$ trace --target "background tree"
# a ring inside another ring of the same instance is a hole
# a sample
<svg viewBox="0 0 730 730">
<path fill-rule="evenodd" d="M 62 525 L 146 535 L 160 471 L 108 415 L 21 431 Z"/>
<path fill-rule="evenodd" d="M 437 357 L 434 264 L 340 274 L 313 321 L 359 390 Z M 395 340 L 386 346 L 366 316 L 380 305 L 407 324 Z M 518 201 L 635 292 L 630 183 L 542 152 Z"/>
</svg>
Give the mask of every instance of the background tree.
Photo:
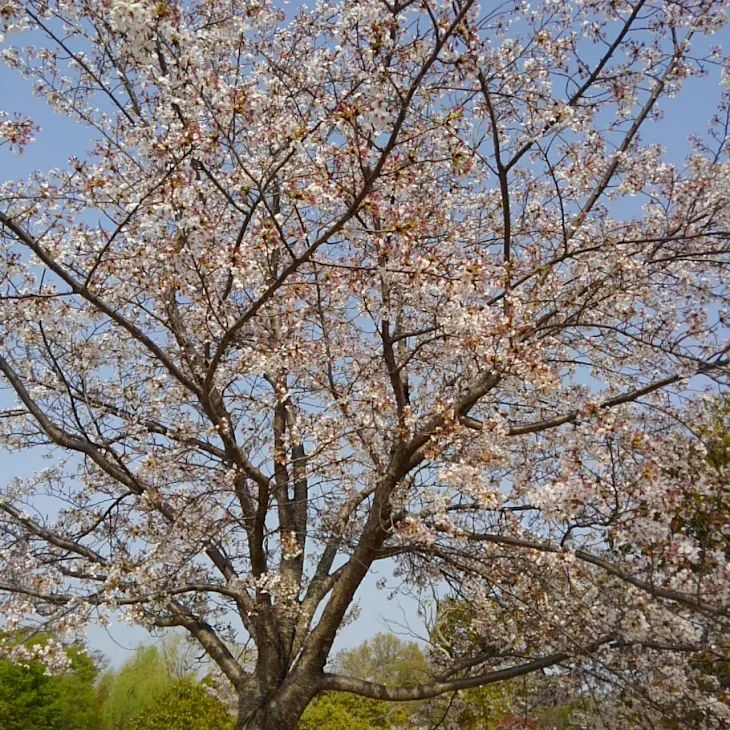
<svg viewBox="0 0 730 730">
<path fill-rule="evenodd" d="M 187 646 L 179 635 L 167 635 L 157 644 L 139 646 L 131 657 L 117 669 L 105 672 L 100 679 L 99 690 L 105 724 L 110 730 L 126 730 L 139 720 L 151 707 L 157 704 L 161 696 L 172 689 L 176 682 L 194 681 L 193 663 Z"/>
<path fill-rule="evenodd" d="M 199 647 L 192 643 L 189 636 L 179 632 L 168 632 L 162 636 L 161 640 L 156 644 L 165 665 L 165 671 L 170 678 L 176 681 L 191 679 L 206 667 L 201 658 L 201 652 Z M 239 653 L 239 660 L 242 658 Z"/>
<path fill-rule="evenodd" d="M 466 689 L 432 701 L 429 715 L 437 720 L 429 723 L 434 726 L 440 719 L 440 724 L 452 723 L 462 730 L 493 730 L 500 721 L 525 708 L 524 686 L 520 678 L 497 684 Z M 484 636 L 472 627 L 473 617 L 472 608 L 468 602 L 450 598 L 439 602 L 429 633 L 431 645 L 429 656 L 433 667 L 450 666 L 462 656 L 486 655 L 497 650 L 484 642 Z M 479 620 L 488 621 L 488 616 L 482 615 Z M 468 667 L 463 674 L 468 677 Z"/>
<path fill-rule="evenodd" d="M 333 670 L 349 676 L 367 678 L 374 682 L 395 685 L 417 685 L 428 676 L 428 664 L 420 647 L 416 642 L 403 640 L 394 634 L 381 632 L 352 648 L 341 650 L 335 656 L 331 664 Z"/>
<path fill-rule="evenodd" d="M 99 670 L 93 658 L 77 646 L 65 646 L 63 650 L 69 662 L 58 674 L 49 674 L 46 665 L 37 660 L 27 660 L 20 663 L 0 658 L 0 727 L 4 730 L 101 730 L 101 716 L 95 684 Z M 48 644 L 50 637 L 36 634 L 25 640 L 23 631 L 19 636 L 9 637 L 10 643 L 32 648 L 41 649 Z"/>
<path fill-rule="evenodd" d="M 181 679 L 176 681 L 147 707 L 133 718 L 127 726 L 131 730 L 232 730 L 234 722 L 224 705 L 209 694 L 203 686 L 188 679 Z"/>
<path fill-rule="evenodd" d="M 167 668 L 158 648 L 154 645 L 138 647 L 133 656 L 118 669 L 107 672 L 100 680 L 100 692 L 103 698 L 104 716 L 107 727 L 117 730 L 126 730 L 133 718 L 143 712 L 154 703 L 155 699 L 170 687 L 174 681 L 168 673 Z"/>
<path fill-rule="evenodd" d="M 724 658 L 730 607 L 729 575 L 717 520 L 686 530 L 674 521 L 717 490 L 716 468 L 696 454 L 706 451 L 704 394 L 727 386 L 729 99 L 718 86 L 717 111 L 708 131 L 693 127 L 687 159 L 678 164 L 654 141 L 666 102 L 712 70 L 727 81 L 728 60 L 706 38 L 723 28 L 725 3 L 718 0 L 552 0 L 479 5 L 471 0 L 344 0 L 284 11 L 274 3 L 243 0 L 5 0 L 0 25 L 41 45 L 5 49 L 4 60 L 30 79 L 51 106 L 89 129 L 90 151 L 76 150 L 65 168 L 0 185 L 0 375 L 10 397 L 0 422 L 2 443 L 11 449 L 49 448 L 53 465 L 2 488 L 0 542 L 2 612 L 15 622 L 33 612 L 62 636 L 119 609 L 142 626 L 187 630 L 214 662 L 238 701 L 238 729 L 291 730 L 314 697 L 338 690 L 385 702 L 418 701 L 549 670 L 567 693 L 577 686 L 642 708 L 641 722 L 654 728 L 662 718 L 714 729 L 729 716 L 713 674 L 699 669 L 698 657 Z M 479 653 L 457 652 L 425 682 L 395 686 L 326 670 L 334 642 L 368 573 L 382 560 L 395 561 L 403 590 L 469 602 Z M 21 150 L 33 135 L 33 121 L 3 115 L 0 142 Z M 257 647 L 253 667 L 238 660 L 228 642 L 248 639 Z M 616 711 L 611 720 L 624 728 L 628 715 Z"/>
<path fill-rule="evenodd" d="M 370 730 L 374 728 L 390 728 L 400 720 L 409 720 L 408 716 L 393 709 L 390 703 L 361 697 L 347 693 L 324 693 L 308 706 L 298 723 L 297 730 Z"/>
<path fill-rule="evenodd" d="M 414 686 L 429 678 L 429 666 L 417 642 L 404 640 L 393 634 L 382 632 L 352 648 L 342 650 L 335 655 L 331 664 L 331 670 L 347 676 L 354 677 L 389 686 Z M 330 693 L 322 697 L 305 712 L 298 727 L 314 727 L 326 714 L 331 716 L 330 724 L 331 728 L 348 727 L 347 723 L 362 724 L 367 727 L 401 727 L 414 726 L 419 720 L 420 703 L 390 703 L 380 700 L 368 699 L 345 693 Z"/>
</svg>

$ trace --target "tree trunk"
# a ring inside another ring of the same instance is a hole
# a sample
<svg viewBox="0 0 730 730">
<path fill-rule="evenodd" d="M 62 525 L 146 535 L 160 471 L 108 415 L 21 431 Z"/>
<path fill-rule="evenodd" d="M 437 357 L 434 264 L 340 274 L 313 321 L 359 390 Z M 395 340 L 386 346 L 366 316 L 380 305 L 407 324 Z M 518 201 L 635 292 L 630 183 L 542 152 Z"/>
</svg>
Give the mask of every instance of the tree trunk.
<svg viewBox="0 0 730 730">
<path fill-rule="evenodd" d="M 317 684 L 312 676 L 296 673 L 289 676 L 280 687 L 266 694 L 262 699 L 242 695 L 239 708 L 239 714 L 235 730 L 294 730 L 302 714 L 317 692 Z"/>
<path fill-rule="evenodd" d="M 252 711 L 240 714 L 234 730 L 295 730 L 297 721 L 288 722 L 269 706 Z"/>
</svg>

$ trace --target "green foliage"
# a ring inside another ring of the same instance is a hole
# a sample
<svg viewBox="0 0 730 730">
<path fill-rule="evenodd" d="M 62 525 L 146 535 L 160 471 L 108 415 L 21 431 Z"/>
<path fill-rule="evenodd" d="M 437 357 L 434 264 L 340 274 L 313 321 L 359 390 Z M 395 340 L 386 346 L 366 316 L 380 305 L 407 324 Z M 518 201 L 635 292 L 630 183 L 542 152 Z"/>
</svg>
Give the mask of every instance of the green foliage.
<svg viewBox="0 0 730 730">
<path fill-rule="evenodd" d="M 369 699 L 345 693 L 328 693 L 319 697 L 308 706 L 298 724 L 297 730 L 369 730 L 373 728 L 386 728 L 394 724 L 394 719 L 391 713 L 392 708 L 387 702 Z"/>
<path fill-rule="evenodd" d="M 354 648 L 341 651 L 334 658 L 332 668 L 334 672 L 388 685 L 401 686 L 411 686 L 428 680 L 428 664 L 418 644 L 402 640 L 393 634 L 380 633 Z M 364 727 L 387 727 L 407 725 L 422 703 L 392 703 L 368 699 L 346 694 L 333 694 L 319 700 L 322 705 L 321 711 L 344 712 L 349 714 L 350 722 L 368 723 Z M 331 724 L 332 730 L 350 726 Z"/>
<path fill-rule="evenodd" d="M 701 547 L 699 564 L 687 566 L 695 573 L 704 573 L 704 561 L 707 554 L 713 552 L 724 554 L 726 560 L 730 562 L 730 537 L 727 533 L 727 526 L 730 521 L 730 480 L 728 472 L 730 465 L 730 395 L 716 399 L 711 406 L 710 425 L 699 430 L 707 449 L 706 460 L 716 474 L 711 493 L 699 493 L 691 488 L 684 496 L 684 504 L 673 521 L 674 532 L 681 531 L 695 538 Z M 704 691 L 711 692 L 716 691 L 714 684 L 716 682 L 721 692 L 726 693 L 730 687 L 730 662 L 719 657 L 722 652 L 726 657 L 730 648 L 730 642 L 726 642 L 711 651 L 707 650 L 696 654 L 691 658 L 691 664 L 709 679 Z M 689 723 L 701 725 L 701 713 L 689 717 Z"/>
<path fill-rule="evenodd" d="M 427 676 L 428 665 L 420 647 L 414 642 L 406 642 L 391 634 L 380 633 L 352 649 L 343 650 L 337 654 L 333 662 L 333 670 L 339 673 L 384 684 L 407 686 L 422 683 Z"/>
<path fill-rule="evenodd" d="M 719 472 L 730 463 L 730 396 L 725 396 L 713 404 L 713 425 L 703 433 L 708 445 L 708 462 Z"/>
<path fill-rule="evenodd" d="M 528 724 L 558 730 L 577 730 L 573 717 L 582 705 L 581 701 L 563 694 L 550 675 L 534 674 L 525 677 L 478 687 L 459 692 L 448 713 L 451 723 L 460 730 L 495 730 L 514 717 L 526 717 Z M 436 620 L 431 633 L 431 640 L 435 646 L 445 650 L 453 657 L 471 657 L 490 650 L 489 640 L 474 626 L 474 608 L 464 601 L 447 599 L 439 604 Z M 497 626 L 496 609 L 493 617 L 479 616 L 483 624 L 487 618 L 492 631 Z M 444 702 L 443 698 L 435 701 L 435 706 L 443 706 Z"/>
<path fill-rule="evenodd" d="M 465 601 L 450 598 L 439 602 L 436 620 L 431 632 L 431 640 L 435 645 L 447 650 L 449 654 L 467 651 L 471 652 L 482 643 L 483 639 L 474 627 L 473 622 L 474 617 L 472 607 Z"/>
<path fill-rule="evenodd" d="M 573 700 L 548 708 L 540 708 L 534 711 L 534 716 L 539 719 L 540 727 L 550 728 L 552 730 L 580 730 L 586 725 L 578 719 L 583 715 L 582 711 L 584 703 L 578 700 Z"/>
<path fill-rule="evenodd" d="M 150 705 L 132 719 L 127 726 L 129 730 L 233 730 L 234 721 L 221 702 L 210 696 L 203 686 L 187 679 L 176 681 Z"/>
<path fill-rule="evenodd" d="M 490 730 L 500 723 L 499 722 L 512 713 L 515 701 L 516 693 L 515 683 L 511 682 L 502 683 L 473 688 L 459 693 L 460 704 L 454 715 L 455 724 L 462 730 Z"/>
<path fill-rule="evenodd" d="M 63 727 L 62 707 L 59 690 L 44 673 L 44 668 L 36 663 L 32 663 L 26 667 L 4 661 L 0 663 L 0 727 L 6 730 L 57 730 Z"/>
<path fill-rule="evenodd" d="M 724 553 L 726 559 L 730 561 L 730 539 L 726 533 L 725 528 L 730 517 L 730 482 L 727 471 L 730 460 L 730 396 L 718 400 L 712 404 L 710 412 L 710 425 L 698 429 L 707 449 L 705 458 L 715 475 L 711 493 L 696 490 L 691 484 L 687 485 L 681 504 L 672 522 L 672 528 L 675 533 L 683 533 L 697 540 L 701 547 L 701 556 L 699 564 L 686 566 L 698 573 L 703 573 L 708 568 L 705 564 L 705 556 L 714 552 Z M 691 460 L 696 458 L 695 450 L 691 449 L 687 458 Z"/>
<path fill-rule="evenodd" d="M 183 634 L 169 633 L 156 645 L 141 645 L 135 651 L 134 655 L 117 670 L 106 672 L 99 681 L 98 692 L 103 709 L 104 730 L 128 730 L 133 720 L 139 723 L 139 717 L 150 708 L 156 707 L 160 697 L 182 682 L 193 683 L 196 676 L 192 668 L 196 662 L 195 648 Z"/>
<path fill-rule="evenodd" d="M 191 640 L 187 634 L 173 632 L 165 634 L 163 638 L 157 645 L 162 656 L 166 672 L 174 680 L 189 679 L 194 675 L 193 668 L 197 663 L 197 655 L 201 647 Z"/>
<path fill-rule="evenodd" d="M 155 646 L 139 646 L 131 659 L 124 663 L 119 670 L 107 672 L 101 679 L 99 690 L 102 696 L 105 727 L 111 730 L 128 730 L 131 720 L 152 705 L 158 697 L 170 688 L 174 680 L 170 674 L 162 652 Z"/>
<path fill-rule="evenodd" d="M 458 702 L 454 703 L 449 714 L 453 722 L 462 730 L 490 730 L 513 712 L 520 687 L 517 682 L 503 682 L 458 692 Z M 473 609 L 467 602 L 453 599 L 446 599 L 440 603 L 435 624 L 431 633 L 431 639 L 435 646 L 445 650 L 452 656 L 470 656 L 479 654 L 487 649 L 484 638 L 473 626 Z"/>
<path fill-rule="evenodd" d="M 71 661 L 71 667 L 62 675 L 48 676 L 45 667 L 37 661 L 18 664 L 0 659 L 0 729 L 5 730 L 99 730 L 101 721 L 95 684 L 98 670 L 92 658 L 76 647 L 67 647 L 66 652 Z M 49 637 L 37 636 L 32 639 L 32 645 L 43 644 Z"/>
<path fill-rule="evenodd" d="M 61 698 L 62 712 L 65 721 L 64 726 L 72 730 L 95 730 L 101 726 L 101 710 L 96 685 L 99 669 L 92 658 L 76 647 L 71 647 L 66 651 L 71 661 L 71 670 L 57 677 L 51 678 L 58 687 Z"/>
<path fill-rule="evenodd" d="M 391 634 L 380 633 L 356 647 L 339 652 L 333 660 L 332 670 L 337 673 L 390 685 L 408 686 L 424 681 L 428 668 L 426 660 L 419 646 L 414 642 L 406 642 Z M 298 730 L 366 730 L 410 725 L 410 719 L 416 711 L 418 703 L 394 703 L 364 698 L 346 693 L 325 693 L 317 698 L 306 710 L 298 725 Z"/>
</svg>

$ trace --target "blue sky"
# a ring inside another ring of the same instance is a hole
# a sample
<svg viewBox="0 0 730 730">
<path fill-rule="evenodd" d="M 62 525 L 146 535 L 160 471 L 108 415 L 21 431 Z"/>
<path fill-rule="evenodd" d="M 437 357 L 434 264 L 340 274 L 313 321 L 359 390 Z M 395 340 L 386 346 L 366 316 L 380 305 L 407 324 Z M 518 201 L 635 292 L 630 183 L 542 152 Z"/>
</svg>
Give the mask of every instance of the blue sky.
<svg viewBox="0 0 730 730">
<path fill-rule="evenodd" d="M 82 157 L 91 140 L 87 129 L 51 112 L 43 101 L 33 95 L 30 83 L 0 64 L 0 108 L 8 112 L 20 112 L 33 118 L 41 127 L 36 140 L 22 157 L 10 153 L 6 147 L 0 148 L 0 181 L 25 177 L 33 171 L 65 166 L 68 156 L 73 154 Z M 718 96 L 719 71 L 707 78 L 693 81 L 676 99 L 664 102 L 665 117 L 660 124 L 648 126 L 643 134 L 644 140 L 659 142 L 666 146 L 668 160 L 679 163 L 689 150 L 687 136 L 690 132 L 704 134 Z M 416 629 L 421 625 L 417 618 L 415 601 L 402 597 L 390 602 L 386 597 L 387 591 L 377 591 L 375 584 L 379 577 L 389 578 L 389 568 L 383 564 L 381 575 L 371 576 L 360 592 L 361 617 L 342 631 L 337 646 L 341 647 L 356 644 L 384 628 L 383 618 L 398 624 L 409 623 Z M 149 636 L 144 630 L 117 623 L 108 630 L 93 626 L 87 633 L 91 647 L 103 651 L 116 666 L 129 656 L 129 650 Z M 27 475 L 39 466 L 35 453 L 12 454 L 0 452 L 0 490 L 12 477 Z M 730 49 L 730 30 L 726 29 L 711 40 Z M 0 408 L 9 405 L 8 396 L 0 391 Z"/>
</svg>

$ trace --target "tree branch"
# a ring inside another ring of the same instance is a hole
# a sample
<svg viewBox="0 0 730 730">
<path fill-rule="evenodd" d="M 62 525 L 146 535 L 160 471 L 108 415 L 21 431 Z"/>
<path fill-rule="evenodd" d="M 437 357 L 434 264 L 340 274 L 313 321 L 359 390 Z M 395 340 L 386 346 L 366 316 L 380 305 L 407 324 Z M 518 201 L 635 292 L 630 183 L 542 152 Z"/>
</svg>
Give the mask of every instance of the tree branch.
<svg viewBox="0 0 730 730">
<path fill-rule="evenodd" d="M 369 698 L 396 702 L 424 700 L 449 692 L 483 686 L 504 681 L 551 667 L 566 661 L 577 655 L 577 652 L 558 652 L 533 661 L 478 676 L 432 682 L 410 687 L 397 687 L 375 683 L 360 679 L 333 674 L 324 674 L 320 682 L 320 689 L 348 692 Z M 614 640 L 613 634 L 583 648 L 581 654 L 590 655 L 602 646 Z"/>
</svg>

